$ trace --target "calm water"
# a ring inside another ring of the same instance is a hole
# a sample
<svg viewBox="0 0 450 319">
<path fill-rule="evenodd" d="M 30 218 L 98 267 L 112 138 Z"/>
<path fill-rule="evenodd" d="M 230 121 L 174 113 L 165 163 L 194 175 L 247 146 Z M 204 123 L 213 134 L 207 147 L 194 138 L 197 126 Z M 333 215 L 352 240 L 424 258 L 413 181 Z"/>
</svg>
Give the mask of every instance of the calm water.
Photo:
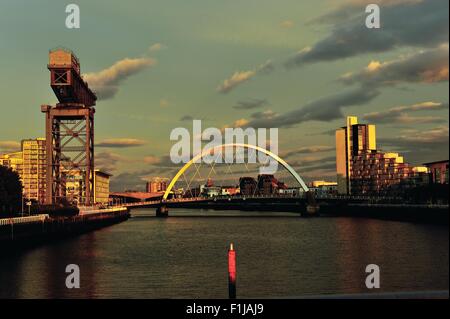
<svg viewBox="0 0 450 319">
<path fill-rule="evenodd" d="M 72 297 L 115 298 L 227 298 L 227 248 L 230 242 L 234 242 L 237 252 L 238 281 L 237 286 L 238 297 L 282 297 L 318 294 L 365 292 L 365 265 L 372 263 L 379 264 L 381 271 L 381 291 L 441 290 L 449 288 L 449 233 L 446 227 L 364 219 L 336 218 L 325 217 L 305 219 L 289 214 L 224 212 L 199 212 L 176 210 L 170 212 L 171 216 L 192 216 L 158 219 L 153 217 L 154 210 L 135 210 L 129 221 L 61 242 L 32 249 L 7 257 L 0 257 L 0 298 L 68 298 Z M 81 288 L 72 290 L 65 288 L 65 268 L 67 264 L 79 264 L 81 272 Z M 228 217 L 208 217 L 204 215 L 228 215 Z"/>
</svg>

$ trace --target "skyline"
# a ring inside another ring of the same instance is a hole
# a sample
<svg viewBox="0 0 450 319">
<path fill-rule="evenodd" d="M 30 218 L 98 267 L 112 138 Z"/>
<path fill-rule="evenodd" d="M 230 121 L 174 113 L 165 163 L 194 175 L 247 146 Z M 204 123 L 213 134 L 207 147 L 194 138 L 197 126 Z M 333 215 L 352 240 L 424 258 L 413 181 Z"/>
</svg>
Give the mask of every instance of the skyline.
<svg viewBox="0 0 450 319">
<path fill-rule="evenodd" d="M 56 100 L 49 86 L 49 73 L 46 69 L 48 50 L 58 46 L 69 47 L 79 56 L 85 78 L 98 94 L 96 109 L 96 166 L 114 174 L 114 184 L 128 187 L 133 183 L 144 185 L 143 177 L 173 176 L 174 167 L 163 162 L 173 144 L 168 137 L 172 128 L 184 126 L 191 130 L 192 119 L 202 119 L 206 125 L 221 128 L 228 126 L 279 127 L 279 154 L 290 154 L 286 160 L 303 164 L 295 167 L 308 181 L 317 177 L 335 179 L 334 130 L 344 125 L 346 115 L 357 115 L 362 121 L 377 125 L 378 145 L 383 150 L 401 152 L 412 165 L 448 158 L 448 2 L 441 0 L 417 1 L 402 0 L 390 2 L 380 1 L 383 26 L 380 30 L 361 30 L 356 22 L 363 13 L 366 1 L 343 1 L 337 7 L 327 0 L 310 3 L 258 1 L 258 13 L 251 11 L 256 1 L 209 3 L 205 1 L 181 2 L 175 7 L 162 1 L 135 1 L 140 4 L 132 8 L 114 1 L 108 6 L 78 0 L 81 11 L 81 28 L 77 30 L 64 29 L 64 4 L 47 1 L 30 4 L 23 1 L 8 1 L 0 6 L 0 46 L 7 62 L 0 76 L 4 105 L 8 106 L 8 120 L 1 122 L 0 152 L 12 151 L 21 139 L 44 136 L 44 120 L 39 110 L 40 104 L 55 104 Z M 38 19 L 48 16 L 60 15 L 62 19 Z M 415 25 L 402 24 L 406 15 Z M 341 39 L 347 44 L 344 49 L 334 39 Z M 358 43 L 365 39 L 374 44 Z M 348 37 L 349 29 L 356 36 Z M 28 94 L 20 93 L 25 86 Z M 21 79 L 15 74 L 26 74 Z"/>
</svg>

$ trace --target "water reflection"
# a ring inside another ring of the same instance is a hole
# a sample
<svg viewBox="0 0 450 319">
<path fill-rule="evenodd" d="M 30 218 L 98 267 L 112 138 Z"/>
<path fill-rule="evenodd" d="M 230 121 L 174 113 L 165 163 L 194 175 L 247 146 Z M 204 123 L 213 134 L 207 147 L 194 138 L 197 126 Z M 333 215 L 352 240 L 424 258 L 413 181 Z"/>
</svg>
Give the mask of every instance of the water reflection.
<svg viewBox="0 0 450 319">
<path fill-rule="evenodd" d="M 448 228 L 442 227 L 365 219 L 333 218 L 302 219 L 291 215 L 265 218 L 262 212 L 258 217 L 240 217 L 216 218 L 204 217 L 159 219 L 155 218 L 135 218 L 123 223 L 81 236 L 2 257 L 0 261 L 0 298 L 97 298 L 115 297 L 138 298 L 227 298 L 226 258 L 228 243 L 233 242 L 237 250 L 237 289 L 239 297 L 272 297 L 297 296 L 309 294 L 367 292 L 365 285 L 365 266 L 373 262 L 381 267 L 381 291 L 448 289 Z M 81 289 L 69 289 L 65 288 L 66 266 L 73 263 L 80 266 L 81 276 Z M 144 217 L 148 212 L 142 210 L 133 213 Z M 174 215 L 187 213 L 177 210 Z"/>
</svg>

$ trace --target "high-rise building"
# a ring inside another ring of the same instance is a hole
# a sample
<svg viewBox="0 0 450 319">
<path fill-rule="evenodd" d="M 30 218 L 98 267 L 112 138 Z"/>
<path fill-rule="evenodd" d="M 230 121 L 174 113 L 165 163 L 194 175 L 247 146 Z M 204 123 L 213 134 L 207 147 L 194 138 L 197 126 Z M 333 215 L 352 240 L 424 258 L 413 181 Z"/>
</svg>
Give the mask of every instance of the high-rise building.
<svg viewBox="0 0 450 319">
<path fill-rule="evenodd" d="M 336 132 L 336 161 L 338 192 L 340 194 L 378 194 L 383 193 L 387 194 L 391 191 L 399 187 L 405 187 L 425 182 L 427 171 L 427 167 L 414 167 L 404 161 L 403 157 L 396 153 L 390 152 L 388 153 L 377 150 L 376 145 L 376 131 L 374 125 L 366 124 L 358 124 L 357 117 L 348 117 L 346 127 L 339 128 Z"/>
<path fill-rule="evenodd" d="M 347 126 L 337 129 L 335 134 L 336 140 L 336 164 L 337 174 L 338 192 L 341 194 L 351 194 L 351 182 L 352 158 L 360 152 L 376 150 L 376 136 L 375 125 L 362 124 L 358 124 L 357 117 L 349 116 L 351 117 L 347 117 Z"/>
<path fill-rule="evenodd" d="M 22 140 L 22 159 L 23 157 L 22 173 L 23 195 L 29 200 L 33 200 L 40 203 L 44 202 L 46 190 L 46 159 L 45 138 L 38 138 L 36 139 L 30 139 Z"/>
<path fill-rule="evenodd" d="M 162 178 L 155 178 L 146 183 L 146 192 L 151 193 L 163 192 L 166 191 L 167 187 L 167 180 Z"/>
</svg>

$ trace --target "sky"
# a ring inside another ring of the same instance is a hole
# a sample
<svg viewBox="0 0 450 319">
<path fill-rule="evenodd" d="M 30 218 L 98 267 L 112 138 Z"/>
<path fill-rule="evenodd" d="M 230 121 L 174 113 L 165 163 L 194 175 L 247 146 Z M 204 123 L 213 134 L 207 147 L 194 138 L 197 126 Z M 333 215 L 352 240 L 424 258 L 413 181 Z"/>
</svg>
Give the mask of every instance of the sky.
<svg viewBox="0 0 450 319">
<path fill-rule="evenodd" d="M 360 122 L 376 124 L 378 149 L 399 152 L 412 164 L 448 159 L 448 98 L 448 0 L 343 0 L 339 1 L 323 0 L 194 0 L 109 1 L 0 0 L 0 90 L 2 98 L 0 121 L 0 154 L 20 148 L 20 139 L 44 136 L 44 118 L 40 111 L 40 104 L 55 104 L 57 100 L 49 86 L 48 51 L 61 45 L 77 53 L 85 79 L 98 95 L 95 117 L 96 166 L 113 174 L 113 189 L 141 189 L 147 179 L 154 177 L 172 177 L 180 167 L 167 162 L 173 142 L 169 137 L 174 128 L 185 127 L 191 130 L 193 119 L 201 119 L 204 127 L 230 127 L 279 128 L 279 154 L 298 171 L 305 180 L 335 180 L 335 129 L 344 125 L 346 115 L 358 116 Z M 381 29 L 368 29 L 365 25 L 367 3 L 377 3 L 380 7 Z M 67 29 L 65 8 L 71 2 L 80 7 L 80 29 Z"/>
</svg>

